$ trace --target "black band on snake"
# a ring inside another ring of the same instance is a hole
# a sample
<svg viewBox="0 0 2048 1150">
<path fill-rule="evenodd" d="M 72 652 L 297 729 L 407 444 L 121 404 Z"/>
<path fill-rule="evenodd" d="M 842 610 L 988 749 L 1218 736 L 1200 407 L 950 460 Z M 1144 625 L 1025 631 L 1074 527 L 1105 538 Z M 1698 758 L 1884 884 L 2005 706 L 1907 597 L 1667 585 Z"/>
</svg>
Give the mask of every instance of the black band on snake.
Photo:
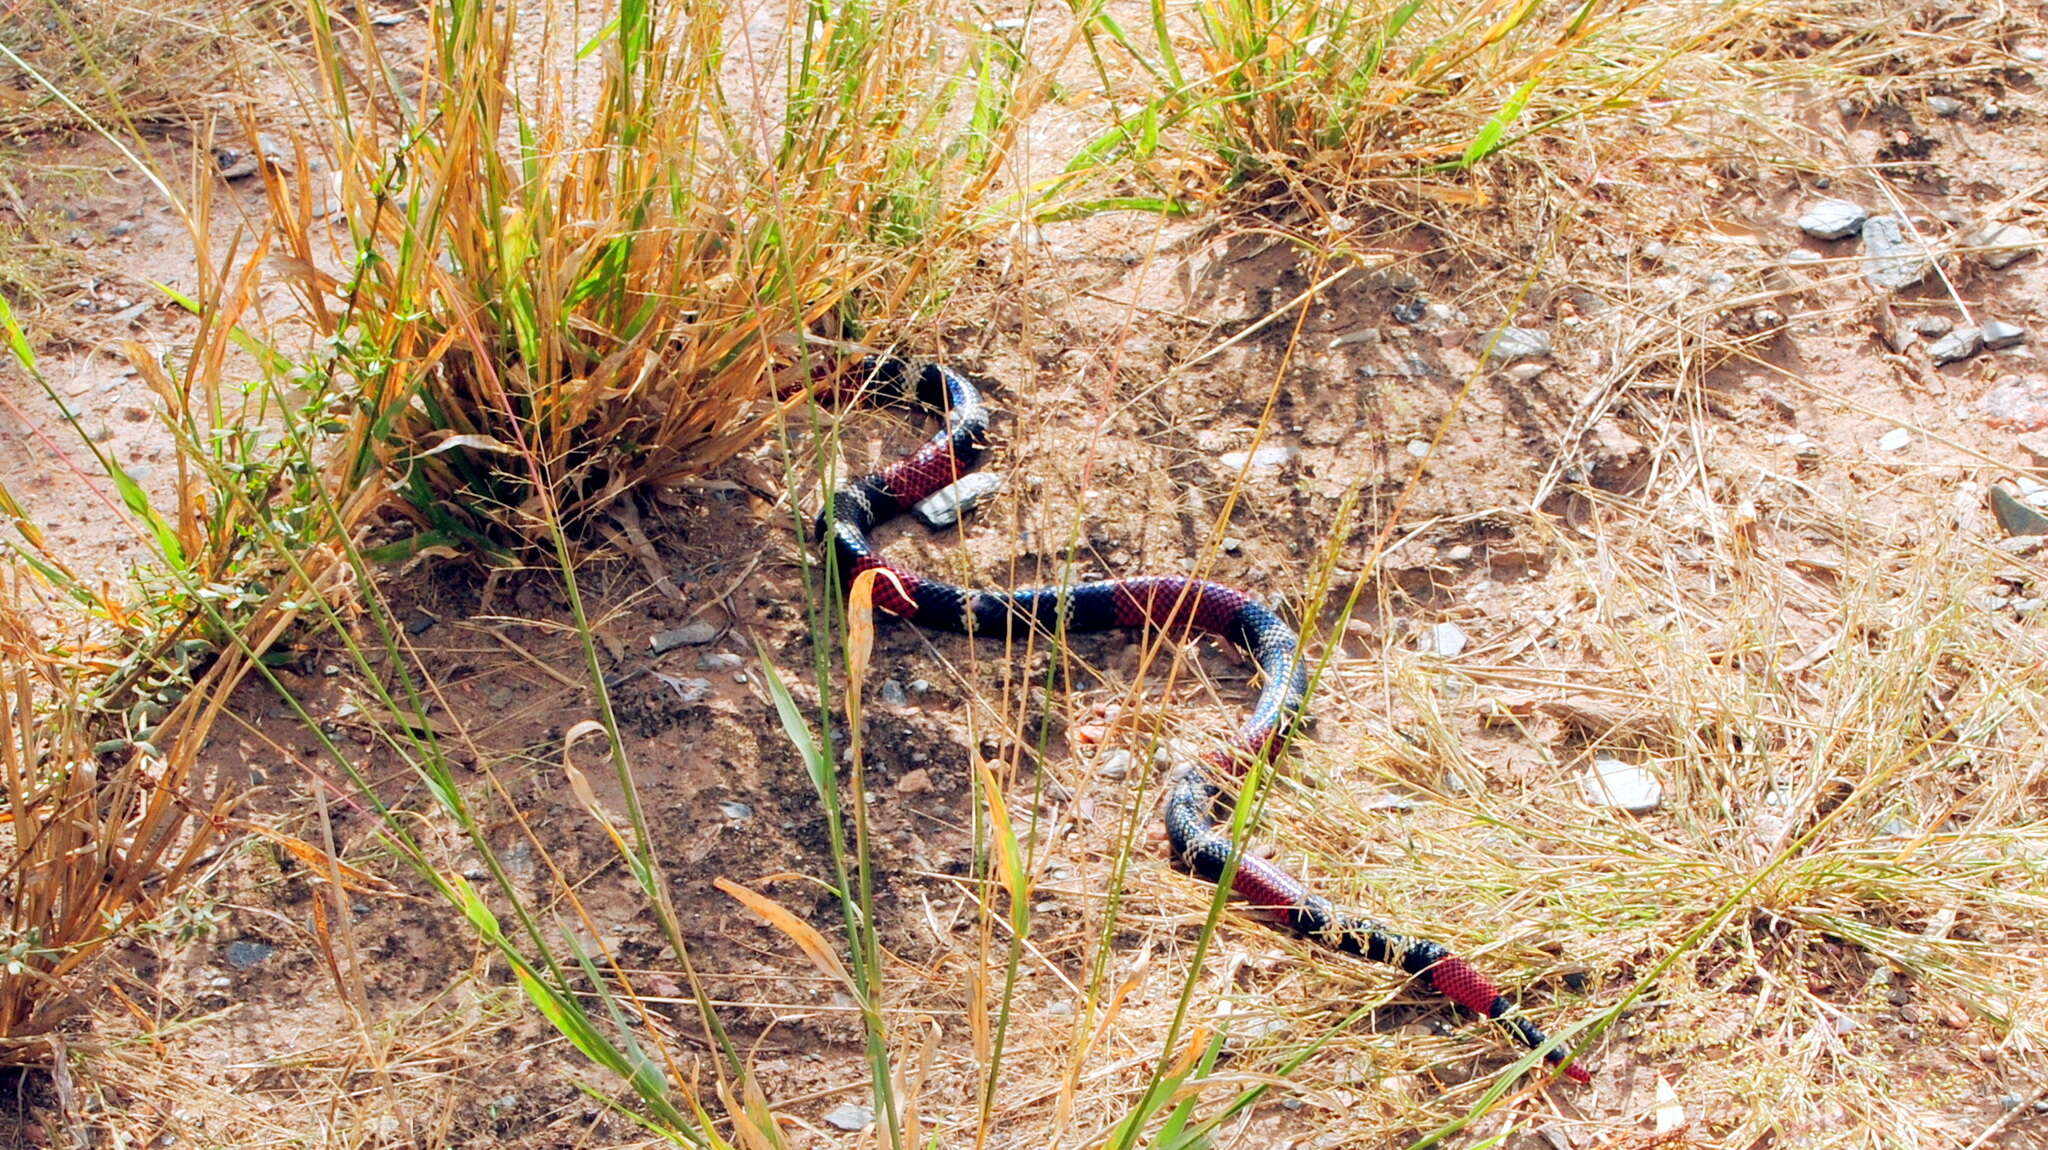
<svg viewBox="0 0 2048 1150">
<path fill-rule="evenodd" d="M 817 529 L 836 547 L 838 572 L 849 583 L 861 571 L 876 570 L 873 599 L 876 607 L 922 626 L 985 636 L 1004 636 L 1012 625 L 1039 626 L 1052 633 L 1152 627 L 1177 636 L 1197 631 L 1226 637 L 1252 655 L 1264 674 L 1264 687 L 1251 714 L 1228 744 L 1202 762 L 1175 767 L 1168 780 L 1165 819 L 1177 860 L 1202 878 L 1217 883 L 1235 861 L 1231 889 L 1262 913 L 1335 950 L 1400 968 L 1460 1005 L 1503 1024 L 1533 1049 L 1547 1040 L 1483 974 L 1436 942 L 1400 935 L 1369 919 L 1349 915 L 1264 858 L 1240 851 L 1225 829 L 1231 802 L 1224 781 L 1237 779 L 1251 761 L 1277 752 L 1287 726 L 1299 715 L 1306 691 L 1306 671 L 1295 632 L 1273 612 L 1237 589 L 1184 577 L 1125 578 L 1061 587 L 976 592 L 897 567 L 879 553 L 869 536 L 872 528 L 972 470 L 983 456 L 989 414 L 977 390 L 961 375 L 943 366 L 874 358 L 861 363 L 859 384 L 888 398 L 913 401 L 944 416 L 945 427 L 907 459 L 841 485 Z M 1563 1073 L 1577 1081 L 1588 1081 L 1586 1070 L 1571 1065 Z M 1553 1050 L 1550 1061 L 1563 1061 L 1564 1051 Z"/>
</svg>

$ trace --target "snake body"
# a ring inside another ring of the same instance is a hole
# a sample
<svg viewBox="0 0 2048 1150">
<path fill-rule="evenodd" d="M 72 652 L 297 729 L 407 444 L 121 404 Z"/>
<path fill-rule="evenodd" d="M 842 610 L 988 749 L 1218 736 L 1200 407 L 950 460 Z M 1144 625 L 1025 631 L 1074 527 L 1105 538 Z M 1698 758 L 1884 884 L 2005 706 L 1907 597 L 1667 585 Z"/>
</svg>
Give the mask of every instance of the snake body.
<svg viewBox="0 0 2048 1150">
<path fill-rule="evenodd" d="M 843 581 L 873 569 L 873 605 L 923 627 L 987 636 L 1005 636 L 1012 627 L 1033 626 L 1054 634 L 1150 627 L 1176 636 L 1198 631 L 1223 637 L 1250 653 L 1263 673 L 1264 686 L 1251 712 L 1227 744 L 1196 763 L 1178 764 L 1168 778 L 1164 821 L 1176 858 L 1208 882 L 1230 881 L 1231 890 L 1264 914 L 1335 950 L 1399 968 L 1455 1003 L 1504 1025 L 1532 1049 L 1548 1040 L 1484 974 L 1437 942 L 1393 932 L 1377 922 L 1345 912 L 1274 863 L 1243 850 L 1227 832 L 1231 792 L 1222 781 L 1239 777 L 1250 763 L 1275 753 L 1306 699 L 1307 675 L 1296 633 L 1278 615 L 1240 590 L 1186 577 L 1140 577 L 1014 590 L 970 590 L 912 572 L 883 557 L 870 536 L 873 528 L 975 468 L 985 451 L 989 412 L 977 389 L 963 375 L 942 365 L 876 357 L 862 362 L 861 383 L 889 398 L 910 401 L 942 415 L 944 427 L 916 451 L 882 470 L 842 483 L 817 523 L 819 536 L 830 539 Z M 1584 1069 L 1568 1065 L 1565 1075 L 1586 1082 Z M 1550 1061 L 1563 1061 L 1563 1050 L 1551 1050 Z"/>
</svg>

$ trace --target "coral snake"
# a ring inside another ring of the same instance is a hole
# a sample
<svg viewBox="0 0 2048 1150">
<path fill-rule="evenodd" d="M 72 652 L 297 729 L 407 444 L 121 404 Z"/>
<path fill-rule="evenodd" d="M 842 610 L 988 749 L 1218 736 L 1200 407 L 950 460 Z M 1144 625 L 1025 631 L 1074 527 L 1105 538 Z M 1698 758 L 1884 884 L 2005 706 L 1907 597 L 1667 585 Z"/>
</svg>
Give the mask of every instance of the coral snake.
<svg viewBox="0 0 2048 1150">
<path fill-rule="evenodd" d="M 857 383 L 889 400 L 911 401 L 942 416 L 945 426 L 918 450 L 882 470 L 841 484 L 817 523 L 820 538 L 831 537 L 842 581 L 873 569 L 873 605 L 920 626 L 987 636 L 1004 636 L 1013 624 L 1041 627 L 1051 634 L 1149 627 L 1174 636 L 1197 631 L 1224 637 L 1253 655 L 1265 684 L 1250 715 L 1227 744 L 1199 761 L 1174 766 L 1168 779 L 1165 818 L 1168 837 L 1178 861 L 1208 882 L 1230 878 L 1231 890 L 1265 915 L 1337 951 L 1397 967 L 1461 1006 L 1504 1025 L 1533 1049 L 1549 1041 L 1484 974 L 1437 942 L 1396 933 L 1374 921 L 1348 914 L 1270 861 L 1239 848 L 1228 832 L 1231 791 L 1223 782 L 1240 776 L 1251 762 L 1274 753 L 1304 704 L 1308 678 L 1296 634 L 1278 615 L 1243 592 L 1214 583 L 1179 576 L 1122 578 L 1067 586 L 994 591 L 964 589 L 905 569 L 881 555 L 870 536 L 873 528 L 974 469 L 984 453 L 989 413 L 977 390 L 964 376 L 946 367 L 877 356 L 861 361 Z M 1576 1081 L 1588 1081 L 1586 1070 L 1573 1064 L 1563 1072 Z M 1563 1062 L 1565 1051 L 1553 1048 L 1550 1061 Z"/>
</svg>

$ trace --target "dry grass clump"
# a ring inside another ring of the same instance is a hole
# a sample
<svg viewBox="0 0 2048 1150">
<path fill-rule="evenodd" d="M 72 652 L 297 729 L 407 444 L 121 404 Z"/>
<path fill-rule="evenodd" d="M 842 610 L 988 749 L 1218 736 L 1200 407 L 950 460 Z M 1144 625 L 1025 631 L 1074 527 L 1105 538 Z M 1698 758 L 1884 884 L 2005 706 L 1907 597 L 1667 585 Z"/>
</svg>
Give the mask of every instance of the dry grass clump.
<svg viewBox="0 0 2048 1150">
<path fill-rule="evenodd" d="M 105 946 L 154 918 L 194 877 L 213 843 L 207 822 L 225 810 L 225 789 L 195 789 L 194 758 L 218 711 L 219 676 L 197 690 L 171 676 L 150 685 L 131 715 L 142 737 L 101 741 L 109 727 L 95 703 L 111 667 L 94 643 L 50 634 L 47 605 L 24 595 L 31 574 L 11 562 L 5 572 L 6 603 L 0 605 L 0 656 L 4 656 L 6 701 L 0 715 L 0 925 L 0 1062 L 48 1065 L 58 1052 L 53 1037 L 64 1022 L 89 1010 L 101 972 L 94 964 Z"/>
<path fill-rule="evenodd" d="M 1104 18 L 1108 35 L 1157 81 L 1159 93 L 1099 142 L 1088 158 L 1121 150 L 1182 160 L 1188 148 L 1159 143 L 1190 131 L 1192 151 L 1209 153 L 1223 186 L 1255 197 L 1278 191 L 1318 214 L 1349 209 L 1417 181 L 1435 199 L 1462 205 L 1486 202 L 1488 192 L 1448 178 L 1537 137 L 1562 137 L 1624 159 L 1640 150 L 1644 130 L 1706 132 L 1764 120 L 1759 101 L 1768 90 L 1819 75 L 1831 66 L 1824 60 L 1802 60 L 1790 68 L 1762 48 L 1795 32 L 1813 13 L 1797 5 L 1704 3 L 1629 4 L 1512 2 L 1454 5 L 1390 2 L 1362 5 L 1316 0 L 1217 0 L 1194 7 L 1190 24 L 1177 23 L 1157 8 L 1150 42 L 1141 46 Z M 1612 129 L 1587 129 L 1595 119 L 1611 122 Z"/>
<path fill-rule="evenodd" d="M 1938 1129 L 1968 1143 L 2001 1092 L 2040 1076 L 2048 989 L 2048 824 L 2041 819 L 2044 679 L 2039 628 L 1984 598 L 2040 573 L 1983 545 L 1985 524 L 1968 519 L 1906 539 L 1800 484 L 1718 460 L 1689 465 L 1687 419 L 1669 412 L 1667 469 L 1651 489 L 1622 498 L 1583 484 L 1566 489 L 1582 529 L 1545 516 L 1513 517 L 1517 542 L 1556 556 L 1540 591 L 1501 587 L 1471 600 L 1475 650 L 1453 664 L 1425 657 L 1391 636 L 1370 660 L 1337 663 L 1327 706 L 1352 730 L 1381 729 L 1310 757 L 1359 788 L 1281 786 L 1274 804 L 1305 828 L 1289 836 L 1357 902 L 1523 966 L 1539 1018 L 1585 1018 L 1609 1034 L 1589 1055 L 1605 1095 L 1661 1106 L 1647 1065 L 1672 1064 L 1676 1111 L 1703 1144 L 1741 1146 L 1797 1132 L 1889 1146 L 1890 1131 Z M 1663 807 L 1643 818 L 1587 806 L 1580 781 L 1596 756 L 1637 762 L 1664 783 Z M 1438 1100 L 1398 1115 L 1383 1135 L 1404 1138 L 1457 1114 Z M 1619 1137 L 1632 1122 L 1589 1117 L 1551 1120 L 1573 1139 Z M 1413 816 L 1389 816 L 1373 802 L 1390 788 L 1418 801 Z M 1354 831 L 1384 823 L 1399 839 L 1370 847 Z M 1422 1040 L 1441 1065 L 1460 1058 L 1455 1046 Z"/>
<path fill-rule="evenodd" d="M 118 126 L 131 131 L 159 124 L 190 122 L 206 110 L 206 102 L 222 90 L 235 62 L 231 41 L 220 32 L 224 13 L 215 0 L 172 0 L 168 3 L 137 4 L 116 0 L 11 0 L 0 8 L 0 137 L 16 145 L 32 135 Z"/>
<path fill-rule="evenodd" d="M 913 317 L 979 223 L 974 212 L 1004 152 L 1014 105 L 1031 98 L 1011 57 L 953 52 L 929 8 L 898 2 L 858 6 L 833 21 L 799 21 L 765 45 L 738 34 L 719 5 L 631 6 L 600 30 L 551 7 L 528 29 L 515 8 L 462 3 L 436 7 L 418 92 L 394 82 L 391 64 L 335 10 L 312 7 L 348 235 L 341 281 L 311 273 L 307 308 L 335 347 L 332 370 L 352 386 L 393 487 L 428 536 L 496 545 L 543 539 L 642 484 L 671 484 L 703 471 L 759 438 L 786 409 L 781 395 L 803 379 L 807 333 L 844 334 Z M 308 208 L 287 203 L 277 216 L 310 267 L 322 244 Z"/>
</svg>

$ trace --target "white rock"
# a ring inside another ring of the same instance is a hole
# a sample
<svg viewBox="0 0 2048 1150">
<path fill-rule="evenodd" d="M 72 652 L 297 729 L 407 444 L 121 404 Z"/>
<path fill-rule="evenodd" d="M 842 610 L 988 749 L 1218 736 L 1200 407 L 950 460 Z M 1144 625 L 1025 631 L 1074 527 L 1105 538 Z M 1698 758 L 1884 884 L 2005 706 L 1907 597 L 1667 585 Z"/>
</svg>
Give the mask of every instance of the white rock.
<svg viewBox="0 0 2048 1150">
<path fill-rule="evenodd" d="M 1454 623 L 1442 622 L 1434 625 L 1422 635 L 1421 646 L 1422 652 L 1444 658 L 1455 658 L 1467 647 L 1468 641 L 1466 634 Z"/>
<path fill-rule="evenodd" d="M 1864 246 L 1863 264 L 1866 278 L 1876 287 L 1896 291 L 1920 283 L 1933 269 L 1933 259 L 1925 248 L 1909 235 L 1901 221 L 1893 216 L 1876 216 L 1865 221 L 1862 231 Z"/>
<path fill-rule="evenodd" d="M 848 1132 L 858 1132 L 866 1129 L 874 1122 L 874 1112 L 867 1107 L 849 1103 L 844 1103 L 823 1115 L 823 1120 L 828 1124 L 840 1130 Z"/>
<path fill-rule="evenodd" d="M 1996 224 L 1984 228 L 1971 239 L 1972 246 L 1982 249 L 1976 257 L 1986 266 L 1995 270 L 2006 268 L 2040 247 L 2041 240 L 2030 230 L 2022 226 L 2010 224 Z"/>
<path fill-rule="evenodd" d="M 1596 805 L 1613 807 L 1637 814 L 1649 813 L 1661 804 L 1662 788 L 1656 777 L 1639 765 L 1612 758 L 1596 758 L 1581 780 L 1582 789 L 1588 801 Z"/>
<path fill-rule="evenodd" d="M 1430 451 L 1430 445 L 1427 441 L 1419 440 L 1412 440 L 1407 443 L 1406 448 L 1409 455 L 1418 459 L 1427 457 Z"/>
<path fill-rule="evenodd" d="M 1549 356 L 1554 348 L 1550 334 L 1542 329 L 1510 326 L 1501 329 L 1488 338 L 1492 359 L 1500 363 Z"/>
<path fill-rule="evenodd" d="M 1959 361 L 1976 354 L 1981 345 L 1982 333 L 1978 327 L 1965 327 L 1956 328 L 1930 345 L 1928 351 L 1933 362 L 1938 365 Z"/>
<path fill-rule="evenodd" d="M 1298 458 L 1299 450 L 1291 446 L 1268 445 L 1253 452 L 1234 451 L 1222 454 L 1218 461 L 1225 467 L 1232 470 L 1243 470 L 1248 462 L 1253 470 L 1267 470 L 1280 468 Z"/>
<path fill-rule="evenodd" d="M 1869 217 L 1867 209 L 1853 202 L 1840 199 L 1826 199 L 1815 204 L 1797 218 L 1797 226 L 1808 235 L 1821 240 L 1836 240 L 1861 231 Z"/>
<path fill-rule="evenodd" d="M 2027 333 L 2023 327 L 2000 320 L 1988 320 L 1980 328 L 1982 347 L 1988 350 L 1998 350 L 2016 345 L 2024 341 Z"/>
<path fill-rule="evenodd" d="M 1878 450 L 1888 452 L 1897 452 L 1903 450 L 1912 444 L 1912 434 L 1905 428 L 1894 428 L 1879 438 L 1876 445 Z"/>
</svg>

